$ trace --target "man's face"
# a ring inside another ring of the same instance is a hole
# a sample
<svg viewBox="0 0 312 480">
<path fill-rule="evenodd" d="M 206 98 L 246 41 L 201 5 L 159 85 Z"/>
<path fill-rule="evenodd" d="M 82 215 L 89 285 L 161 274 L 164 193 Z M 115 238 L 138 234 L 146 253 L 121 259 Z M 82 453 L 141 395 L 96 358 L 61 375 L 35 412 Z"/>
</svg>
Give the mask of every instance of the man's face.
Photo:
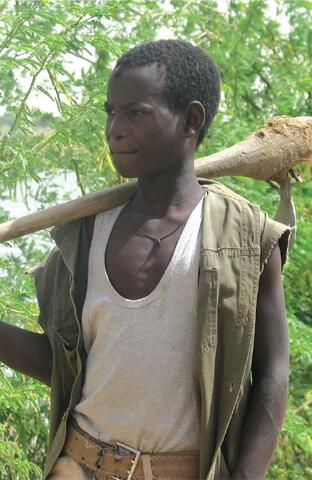
<svg viewBox="0 0 312 480">
<path fill-rule="evenodd" d="M 165 81 L 165 71 L 154 64 L 148 66 L 132 68 L 122 67 L 119 72 L 113 74 L 109 81 L 107 100 L 106 105 L 107 117 L 106 134 L 109 144 L 114 164 L 121 175 L 125 177 L 139 177 L 156 173 L 165 170 L 178 161 L 183 161 L 185 141 L 183 134 L 183 124 L 184 120 L 182 112 L 174 113 L 170 112 L 164 93 Z"/>
</svg>

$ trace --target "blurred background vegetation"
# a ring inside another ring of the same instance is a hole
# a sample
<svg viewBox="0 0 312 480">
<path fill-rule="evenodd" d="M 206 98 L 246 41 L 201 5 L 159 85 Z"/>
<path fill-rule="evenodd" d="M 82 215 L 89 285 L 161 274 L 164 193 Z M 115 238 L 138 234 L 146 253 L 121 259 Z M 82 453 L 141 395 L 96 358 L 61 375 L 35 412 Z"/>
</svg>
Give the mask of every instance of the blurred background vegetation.
<svg viewBox="0 0 312 480">
<path fill-rule="evenodd" d="M 113 169 L 104 135 L 105 115 L 103 111 L 107 79 L 112 66 L 121 53 L 136 44 L 157 38 L 180 38 L 193 42 L 209 53 L 219 66 L 222 78 L 222 99 L 220 112 L 197 156 L 204 156 L 236 143 L 261 126 L 273 115 L 312 116 L 311 68 L 311 0 L 163 0 L 117 0 L 73 2 L 69 0 L 0 0 L 0 221 L 40 208 L 123 181 Z M 267 478 L 274 480 L 312 479 L 311 401 L 311 343 L 312 337 L 311 294 L 312 288 L 311 164 L 304 164 L 299 170 L 305 182 L 292 185 L 298 220 L 297 240 L 284 271 L 284 280 L 291 341 L 291 363 L 289 405 L 278 448 Z M 46 451 L 49 408 L 49 392 L 46 387 L 0 365 L 0 478 L 6 480 L 40 479 Z M 32 281 L 27 273 L 53 245 L 46 231 L 12 241 L 0 247 L 0 319 L 38 332 L 37 308 Z M 270 184 L 243 178 L 219 179 L 241 194 L 256 202 L 274 218 L 280 195 Z"/>
</svg>

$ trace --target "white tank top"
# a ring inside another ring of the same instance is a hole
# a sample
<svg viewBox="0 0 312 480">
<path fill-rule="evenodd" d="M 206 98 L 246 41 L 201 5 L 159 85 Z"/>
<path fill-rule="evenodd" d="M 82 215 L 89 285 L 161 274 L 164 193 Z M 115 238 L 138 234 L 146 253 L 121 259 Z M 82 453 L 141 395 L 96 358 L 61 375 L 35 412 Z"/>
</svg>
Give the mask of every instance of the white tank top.
<svg viewBox="0 0 312 480">
<path fill-rule="evenodd" d="M 133 300 L 122 297 L 111 284 L 106 271 L 104 258 L 107 242 L 113 226 L 123 206 L 98 214 L 96 218 L 89 259 L 89 272 L 87 293 L 82 315 L 83 338 L 87 353 L 86 374 L 81 400 L 76 406 L 73 414 L 81 428 L 97 439 L 111 444 L 120 441 L 146 452 L 199 450 L 200 405 L 199 390 L 194 378 L 197 328 L 197 290 L 201 235 L 202 199 L 191 214 L 182 232 L 170 261 L 160 281 L 154 290 L 144 298 Z"/>
</svg>

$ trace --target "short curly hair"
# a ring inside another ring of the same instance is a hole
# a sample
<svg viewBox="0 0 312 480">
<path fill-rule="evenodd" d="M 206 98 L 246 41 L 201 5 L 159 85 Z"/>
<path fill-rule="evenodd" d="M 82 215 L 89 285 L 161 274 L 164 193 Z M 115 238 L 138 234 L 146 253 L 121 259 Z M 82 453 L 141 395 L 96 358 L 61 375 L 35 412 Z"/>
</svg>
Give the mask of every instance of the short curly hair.
<svg viewBox="0 0 312 480">
<path fill-rule="evenodd" d="M 202 103 L 205 110 L 205 122 L 199 134 L 197 146 L 202 142 L 214 117 L 217 112 L 220 99 L 220 76 L 217 68 L 214 62 L 204 51 L 188 42 L 180 40 L 160 40 L 141 44 L 126 52 L 118 59 L 113 72 L 124 67 L 139 67 L 149 65 L 156 63 L 160 66 L 164 66 L 166 70 L 166 82 L 165 93 L 170 111 L 179 111 L 187 106 L 190 101 L 196 100 Z"/>
</svg>

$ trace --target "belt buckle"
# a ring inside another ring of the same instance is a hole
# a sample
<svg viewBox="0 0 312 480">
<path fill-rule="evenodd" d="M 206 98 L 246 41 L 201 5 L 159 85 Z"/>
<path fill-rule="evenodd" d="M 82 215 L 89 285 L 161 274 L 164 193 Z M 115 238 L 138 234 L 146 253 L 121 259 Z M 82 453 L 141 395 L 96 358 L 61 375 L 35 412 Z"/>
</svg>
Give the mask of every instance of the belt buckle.
<svg viewBox="0 0 312 480">
<path fill-rule="evenodd" d="M 120 442 L 116 442 L 116 447 L 119 448 L 123 449 L 131 453 L 131 454 L 135 454 L 135 458 L 131 462 L 132 466 L 131 467 L 127 472 L 128 475 L 126 480 L 132 480 L 134 474 L 139 461 L 140 460 L 141 452 L 133 447 L 127 445 Z M 120 478 L 113 475 L 112 480 L 120 480 Z"/>
</svg>

